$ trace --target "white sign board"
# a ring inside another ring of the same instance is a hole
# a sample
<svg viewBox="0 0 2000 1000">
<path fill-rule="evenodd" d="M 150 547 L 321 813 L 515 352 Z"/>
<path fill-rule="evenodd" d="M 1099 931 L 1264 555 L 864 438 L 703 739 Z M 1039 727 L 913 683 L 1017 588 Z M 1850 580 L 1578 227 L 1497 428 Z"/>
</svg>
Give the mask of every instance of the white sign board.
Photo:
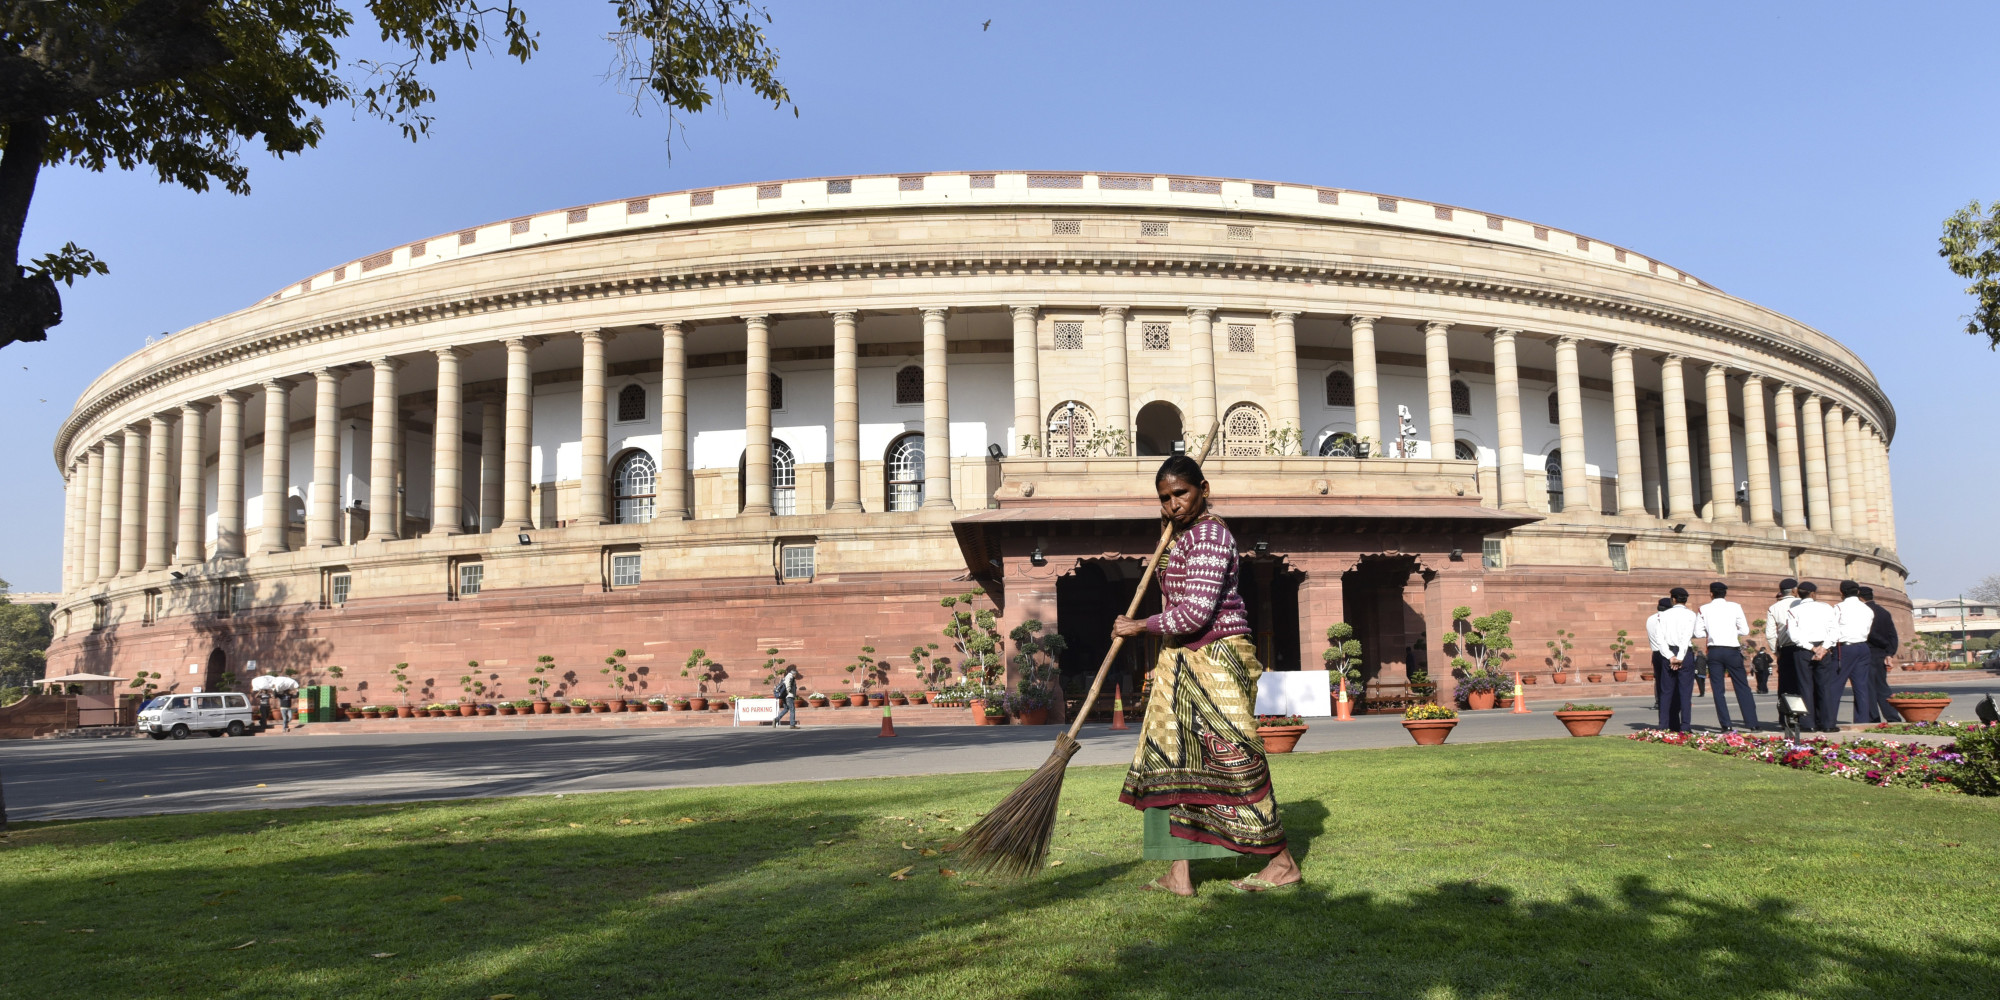
<svg viewBox="0 0 2000 1000">
<path fill-rule="evenodd" d="M 1302 717 L 1329 717 L 1333 716 L 1330 670 L 1311 671 L 1268 671 L 1260 675 L 1255 710 L 1256 715 L 1294 715 Z"/>
<path fill-rule="evenodd" d="M 779 713 L 780 702 L 776 699 L 762 698 L 739 698 L 733 703 L 735 723 L 775 721 Z"/>
</svg>

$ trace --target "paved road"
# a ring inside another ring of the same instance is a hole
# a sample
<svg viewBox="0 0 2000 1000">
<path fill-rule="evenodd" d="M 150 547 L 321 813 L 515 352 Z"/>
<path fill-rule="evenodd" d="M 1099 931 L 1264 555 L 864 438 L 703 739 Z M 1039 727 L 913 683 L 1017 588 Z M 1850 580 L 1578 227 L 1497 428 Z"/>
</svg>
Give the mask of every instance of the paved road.
<svg viewBox="0 0 2000 1000">
<path fill-rule="evenodd" d="M 237 739 L 9 741 L 0 745 L 0 769 L 11 819 L 35 820 L 319 805 L 390 802 L 1026 769 L 1045 761 L 1056 727 L 910 727 L 895 740 L 881 740 L 863 726 L 792 730 L 756 728 L 285 737 L 268 735 Z M 1565 732 L 1550 713 L 1559 700 L 1530 700 L 1534 714 L 1468 713 L 1450 736 L 1453 743 L 1557 737 Z M 1299 746 L 1300 751 L 1406 746 L 1410 740 L 1394 716 L 1365 716 L 1348 723 L 1316 721 Z M 1130 760 L 1136 734 L 1094 725 L 1085 728 L 1077 764 L 1118 764 Z M 2000 692 L 2000 679 L 1982 676 L 1946 685 L 1958 697 L 1945 717 L 1969 720 L 1979 696 Z M 1645 698 L 1604 699 L 1618 711 L 1606 733 L 1623 734 L 1654 723 Z M 1712 701 L 1698 698 L 1696 725 L 1714 725 Z M 1767 725 L 1775 718 L 1773 697 L 1762 696 L 1758 708 Z"/>
</svg>

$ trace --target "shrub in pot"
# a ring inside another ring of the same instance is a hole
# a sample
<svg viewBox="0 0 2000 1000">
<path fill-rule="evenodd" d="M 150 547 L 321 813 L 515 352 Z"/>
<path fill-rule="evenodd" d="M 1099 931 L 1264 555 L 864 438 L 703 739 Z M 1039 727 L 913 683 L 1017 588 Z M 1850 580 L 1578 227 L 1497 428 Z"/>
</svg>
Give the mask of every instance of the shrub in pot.
<svg viewBox="0 0 2000 1000">
<path fill-rule="evenodd" d="M 1607 721 L 1613 716 L 1613 710 L 1608 706 L 1584 703 L 1566 703 L 1553 713 L 1573 737 L 1586 737 L 1599 735 Z"/>
<path fill-rule="evenodd" d="M 496 705 L 489 703 L 483 703 L 476 706 L 476 714 L 480 716 L 492 716 L 496 714 Z"/>
<path fill-rule="evenodd" d="M 1293 751 L 1299 739 L 1308 728 L 1299 716 L 1269 716 L 1261 715 L 1256 717 L 1256 730 L 1267 754 L 1288 753 Z"/>
<path fill-rule="evenodd" d="M 593 713 L 600 714 L 607 714 L 612 711 L 611 704 L 605 701 L 595 701 L 590 704 L 590 708 Z"/>
<path fill-rule="evenodd" d="M 671 708 L 676 711 L 687 711 L 691 710 L 691 700 L 683 696 L 676 696 L 670 702 Z"/>
<path fill-rule="evenodd" d="M 809 694 L 806 700 L 811 707 L 818 708 L 822 708 L 827 707 L 829 700 L 825 694 L 818 692 L 814 692 Z"/>
<path fill-rule="evenodd" d="M 889 703 L 892 705 L 901 706 L 909 704 L 909 700 L 903 691 L 891 691 L 888 696 Z"/>
<path fill-rule="evenodd" d="M 588 700 L 581 698 L 573 698 L 568 703 L 572 714 L 588 714 L 591 710 L 591 704 Z"/>
<path fill-rule="evenodd" d="M 1898 692 L 1887 699 L 1908 722 L 1934 722 L 1951 701 L 1951 696 L 1948 692 L 1927 691 L 1923 692 Z"/>
<path fill-rule="evenodd" d="M 1603 674 L 1594 673 L 1586 674 L 1586 680 L 1590 683 L 1594 684 L 1601 683 L 1603 678 Z"/>
<path fill-rule="evenodd" d="M 1006 715 L 1002 706 L 985 704 L 982 700 L 976 712 L 975 721 L 977 725 L 1000 725 L 1006 721 Z"/>
<path fill-rule="evenodd" d="M 652 712 L 661 712 L 666 710 L 667 704 L 663 698 L 657 696 L 647 699 L 646 706 L 647 711 Z"/>
<path fill-rule="evenodd" d="M 1481 671 L 1475 671 L 1463 678 L 1459 686 L 1465 697 L 1469 708 L 1476 710 L 1486 710 L 1494 707 L 1501 684 L 1499 678 Z"/>
<path fill-rule="evenodd" d="M 1452 708 L 1431 703 L 1412 706 L 1405 710 L 1402 724 L 1418 745 L 1439 745 L 1443 743 L 1458 720 L 1456 711 Z"/>
<path fill-rule="evenodd" d="M 1005 694 L 1001 700 L 1001 709 L 1004 714 L 1013 718 L 1019 725 L 1046 725 L 1052 706 L 1052 698 L 1046 690 L 1028 688 L 1027 682 L 1023 682 L 1023 691 Z"/>
</svg>

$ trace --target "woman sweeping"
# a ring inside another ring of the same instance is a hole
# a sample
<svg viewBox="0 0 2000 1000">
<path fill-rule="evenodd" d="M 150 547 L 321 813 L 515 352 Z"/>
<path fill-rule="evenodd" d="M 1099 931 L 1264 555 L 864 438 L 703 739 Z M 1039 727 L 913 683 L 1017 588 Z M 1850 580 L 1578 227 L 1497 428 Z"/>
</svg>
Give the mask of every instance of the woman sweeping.
<svg viewBox="0 0 2000 1000">
<path fill-rule="evenodd" d="M 1180 454 L 1164 461 L 1155 479 L 1163 516 L 1176 536 L 1159 569 L 1163 612 L 1143 620 L 1119 616 L 1112 631 L 1119 637 L 1160 634 L 1166 639 L 1155 666 L 1138 750 L 1119 799 L 1144 812 L 1144 858 L 1171 862 L 1167 874 L 1145 888 L 1194 896 L 1189 861 L 1260 854 L 1271 859 L 1259 874 L 1227 883 L 1238 892 L 1262 892 L 1297 885 L 1303 878 L 1287 846 L 1253 712 L 1260 666 L 1237 585 L 1239 568 L 1234 539 L 1226 525 L 1209 510 L 1209 486 L 1197 461 Z"/>
</svg>

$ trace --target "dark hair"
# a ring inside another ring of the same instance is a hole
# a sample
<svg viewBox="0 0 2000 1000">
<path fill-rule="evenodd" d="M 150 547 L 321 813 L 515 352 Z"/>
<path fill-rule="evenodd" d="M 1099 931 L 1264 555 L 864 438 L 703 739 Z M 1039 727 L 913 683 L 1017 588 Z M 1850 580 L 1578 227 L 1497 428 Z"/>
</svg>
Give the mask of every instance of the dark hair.
<svg viewBox="0 0 2000 1000">
<path fill-rule="evenodd" d="M 1863 585 L 1859 589 L 1859 597 L 1865 601 L 1871 601 L 1875 599 L 1874 591 L 1871 587 Z"/>
<path fill-rule="evenodd" d="M 1689 595 L 1685 588 L 1679 587 L 1675 587 L 1670 590 L 1669 595 L 1676 603 L 1685 603 Z"/>
<path fill-rule="evenodd" d="M 1656 610 L 1661 611 L 1667 610 L 1674 605 L 1671 598 L 1664 597 L 1659 599 L 1656 606 Z"/>
<path fill-rule="evenodd" d="M 1812 581 L 1801 581 L 1796 588 L 1798 594 L 1803 595 L 1815 594 L 1818 588 Z"/>
<path fill-rule="evenodd" d="M 1718 597 L 1726 596 L 1727 590 L 1727 585 L 1721 581 L 1711 582 L 1709 588 L 1711 595 Z"/>
<path fill-rule="evenodd" d="M 1198 462 L 1184 454 L 1176 454 L 1166 459 L 1160 466 L 1155 478 L 1156 486 L 1165 479 L 1171 476 L 1197 486 L 1205 484 L 1206 480 Z"/>
<path fill-rule="evenodd" d="M 1840 593 L 1845 597 L 1851 597 L 1858 596 L 1860 588 L 1858 582 L 1851 580 L 1843 580 L 1839 585 Z"/>
</svg>

